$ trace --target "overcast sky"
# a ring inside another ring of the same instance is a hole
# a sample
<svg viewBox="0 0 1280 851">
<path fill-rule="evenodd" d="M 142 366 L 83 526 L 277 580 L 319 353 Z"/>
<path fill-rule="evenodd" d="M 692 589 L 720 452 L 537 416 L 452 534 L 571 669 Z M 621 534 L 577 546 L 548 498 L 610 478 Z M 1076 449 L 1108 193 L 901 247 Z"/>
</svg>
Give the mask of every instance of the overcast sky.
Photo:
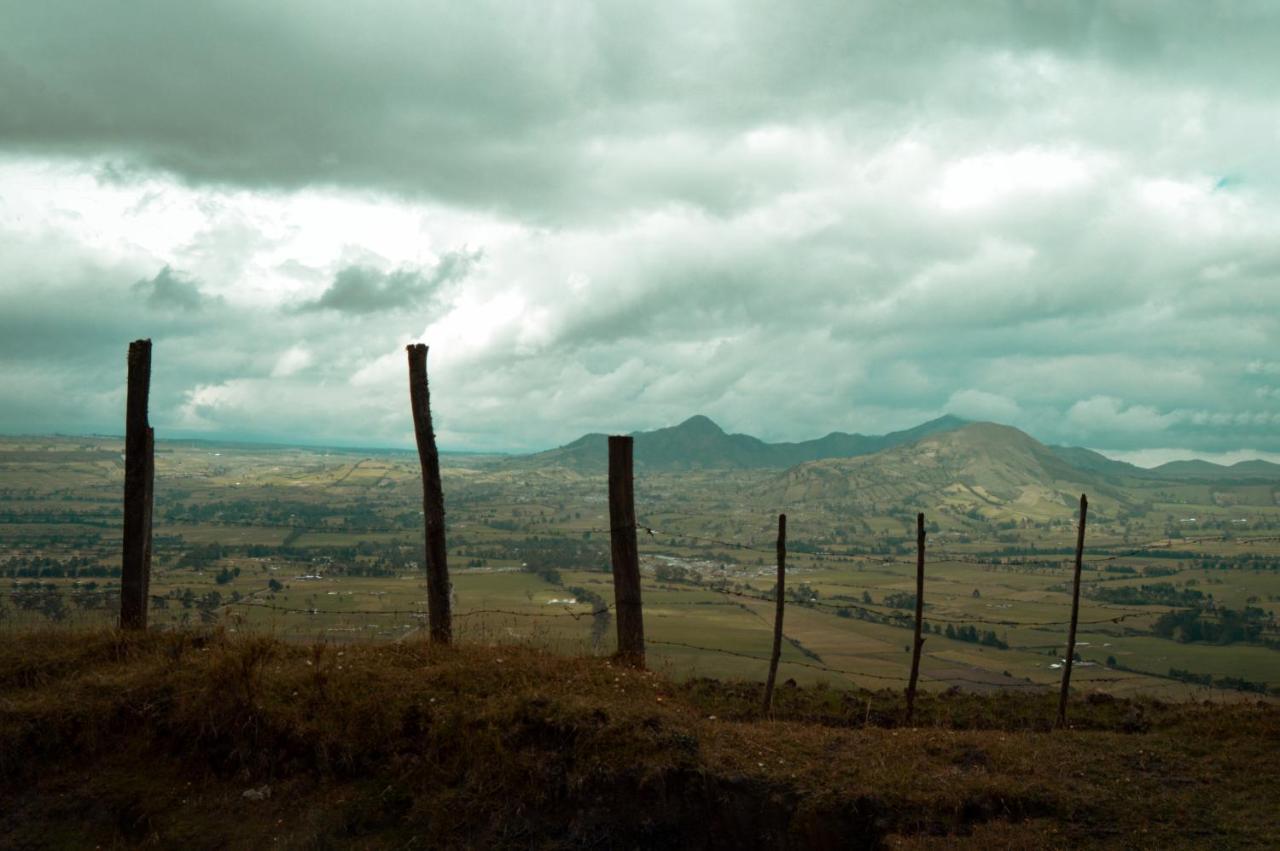
<svg viewBox="0 0 1280 851">
<path fill-rule="evenodd" d="M 557 445 L 586 432 L 656 428 L 704 412 L 727 428 L 777 440 L 905 428 L 945 412 L 1017 425 L 1043 440 L 1139 454 L 1280 453 L 1280 3 L 1268 2 L 607 3 L 227 2 L 0 0 L 0 432 L 121 432 L 126 344 L 139 336 L 154 339 L 152 418 L 158 434 L 411 446 L 404 344 L 426 341 L 438 429 L 445 448 L 523 450 Z"/>
</svg>

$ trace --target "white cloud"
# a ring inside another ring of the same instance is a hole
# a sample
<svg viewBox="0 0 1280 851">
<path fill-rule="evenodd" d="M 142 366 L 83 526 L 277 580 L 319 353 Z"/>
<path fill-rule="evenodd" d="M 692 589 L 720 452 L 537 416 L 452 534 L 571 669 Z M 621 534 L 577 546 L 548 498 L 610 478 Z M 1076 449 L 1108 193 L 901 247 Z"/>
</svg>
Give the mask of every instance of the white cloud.
<svg viewBox="0 0 1280 851">
<path fill-rule="evenodd" d="M 1077 402 L 1070 407 L 1067 413 L 1067 420 L 1082 433 L 1127 433 L 1154 436 L 1168 428 L 1179 419 L 1179 414 L 1163 413 L 1150 405 L 1126 405 L 1122 400 L 1105 396 L 1096 396 L 1086 400 Z"/>
<path fill-rule="evenodd" d="M 271 373 L 273 377 L 288 377 L 310 366 L 313 361 L 313 355 L 305 346 L 295 345 L 281 353 Z"/>
<path fill-rule="evenodd" d="M 974 389 L 967 389 L 955 392 L 946 403 L 947 411 L 963 418 L 984 421 L 991 421 L 1009 424 L 1018 422 L 1022 413 L 1019 404 L 1014 400 L 1002 395 Z"/>
<path fill-rule="evenodd" d="M 1031 147 L 1014 151 L 986 153 L 964 158 L 949 164 L 942 170 L 938 184 L 931 194 L 934 202 L 945 211 L 964 212 L 1027 198 L 1046 198 L 1065 191 L 1083 188 L 1104 175 L 1106 163 L 1101 156 Z"/>
</svg>

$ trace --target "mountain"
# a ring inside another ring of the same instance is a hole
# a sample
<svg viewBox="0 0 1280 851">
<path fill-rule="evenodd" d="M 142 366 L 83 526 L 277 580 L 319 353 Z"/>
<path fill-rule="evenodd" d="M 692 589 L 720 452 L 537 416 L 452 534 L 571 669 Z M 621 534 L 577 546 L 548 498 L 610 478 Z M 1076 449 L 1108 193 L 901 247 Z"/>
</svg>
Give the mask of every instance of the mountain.
<svg viewBox="0 0 1280 851">
<path fill-rule="evenodd" d="M 1280 481 L 1280 464 L 1259 460 L 1242 461 L 1232 465 L 1221 465 L 1197 459 L 1195 460 L 1170 462 L 1159 466 L 1150 471 L 1154 476 L 1164 479 L 1231 482 L 1254 481 Z"/>
<path fill-rule="evenodd" d="M 768 486 L 782 504 L 828 503 L 872 513 L 902 506 L 918 506 L 920 510 L 980 515 L 989 520 L 1057 518 L 1073 513 L 1082 492 L 1088 493 L 1092 503 L 1110 508 L 1133 500 L 1118 484 L 1118 469 L 1100 462 L 1110 460 L 1084 450 L 1065 452 L 1050 448 L 1017 429 L 993 423 L 974 423 L 928 435 L 912 444 L 893 447 L 867 456 L 809 462 L 787 470 Z"/>
<path fill-rule="evenodd" d="M 696 415 L 675 426 L 635 433 L 634 459 L 637 469 L 658 470 L 706 469 L 784 469 L 801 463 L 828 458 L 860 456 L 916 441 L 928 435 L 962 427 L 966 421 L 952 416 L 944 416 L 910 429 L 877 436 L 833 432 L 821 438 L 799 442 L 768 443 L 750 435 L 728 433 L 706 416 Z M 582 471 L 604 471 L 607 467 L 607 435 L 591 433 L 559 448 L 511 460 L 512 465 L 526 467 L 566 467 Z"/>
<path fill-rule="evenodd" d="M 1129 463 L 1115 460 L 1095 451 L 1079 447 L 1051 446 L 1047 448 L 1061 459 L 1077 469 L 1088 471 L 1110 479 L 1129 478 L 1148 479 L 1161 478 L 1152 470 Z"/>
</svg>

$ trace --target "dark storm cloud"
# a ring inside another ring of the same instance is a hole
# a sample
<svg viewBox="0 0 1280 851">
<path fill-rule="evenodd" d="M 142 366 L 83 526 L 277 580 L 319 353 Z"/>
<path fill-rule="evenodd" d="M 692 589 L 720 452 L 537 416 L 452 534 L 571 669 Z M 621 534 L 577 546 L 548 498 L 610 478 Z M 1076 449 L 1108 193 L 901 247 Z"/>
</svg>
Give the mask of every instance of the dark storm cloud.
<svg viewBox="0 0 1280 851">
<path fill-rule="evenodd" d="M 205 300 L 195 282 L 187 279 L 166 264 L 154 278 L 137 282 L 133 287 L 134 292 L 140 294 L 150 307 L 163 310 L 181 310 L 192 311 L 199 310 L 203 305 Z"/>
<path fill-rule="evenodd" d="M 316 0 L 262 4 L 137 2 L 124 5 L 10 1 L 3 5 L 4 36 L 0 42 L 0 137 L 11 150 L 117 155 L 128 164 L 172 170 L 188 179 L 276 187 L 336 184 L 383 189 L 511 210 L 536 219 L 592 214 L 669 199 L 720 211 L 735 209 L 792 181 L 788 168 L 746 175 L 718 165 L 718 152 L 743 130 L 769 123 L 842 120 L 867 138 L 898 134 L 904 125 L 947 127 L 958 136 L 988 133 L 991 117 L 1042 98 L 1033 67 L 1001 69 L 1037 57 L 1075 63 L 1081 75 L 1109 66 L 1127 83 L 1156 90 L 1230 87 L 1232 103 L 1267 96 L 1280 64 L 1276 10 L 1267 3 L 1135 4 L 980 3 L 642 4 L 371 3 L 359 6 Z M 1163 129 L 1147 115 L 1160 104 L 1139 99 L 1117 110 L 1099 103 L 1103 123 L 1066 126 L 1032 110 L 1001 120 L 1007 133 L 1039 136 L 1122 134 L 1134 146 L 1154 140 Z M 1267 159 L 1243 143 L 1230 168 L 1274 171 Z"/>
<path fill-rule="evenodd" d="M 296 309 L 302 311 L 329 310 L 351 314 L 364 314 L 422 306 L 439 293 L 442 287 L 463 280 L 480 258 L 480 252 L 447 252 L 431 270 L 401 269 L 385 272 L 366 266 L 349 266 L 340 270 L 329 287 L 316 300 L 303 303 Z"/>
</svg>

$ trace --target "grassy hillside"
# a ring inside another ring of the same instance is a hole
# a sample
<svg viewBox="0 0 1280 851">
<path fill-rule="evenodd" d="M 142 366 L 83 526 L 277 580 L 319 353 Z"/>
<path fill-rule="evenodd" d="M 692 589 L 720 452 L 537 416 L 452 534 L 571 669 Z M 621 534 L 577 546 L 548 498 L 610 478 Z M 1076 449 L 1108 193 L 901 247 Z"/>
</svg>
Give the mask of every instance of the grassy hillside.
<svg viewBox="0 0 1280 851">
<path fill-rule="evenodd" d="M 369 647 L 284 644 L 267 637 L 62 631 L 9 635 L 0 650 L 0 847 L 46 847 L 415 847 L 843 847 L 1265 847 L 1280 829 L 1280 715 L 1273 704 L 1197 705 L 1082 697 L 1072 704 L 1073 730 L 1047 732 L 1054 705 L 1051 695 L 925 695 L 915 729 L 898 728 L 901 694 L 782 686 L 774 719 L 758 719 L 759 686 L 701 680 L 678 685 L 656 674 L 627 671 L 600 659 L 566 659 L 515 646 L 438 650 L 414 642 Z"/>
<path fill-rule="evenodd" d="M 1070 517 L 1082 492 L 1088 491 L 1093 507 L 1111 512 L 1130 501 L 1126 493 L 1093 471 L 1076 467 L 1053 450 L 1014 428 L 990 423 L 974 423 L 959 429 L 925 437 L 918 442 L 858 458 L 832 459 L 805 464 L 785 472 L 774 486 L 782 488 L 787 503 L 839 500 L 873 510 L 883 506 L 912 505 L 929 512 L 942 511 L 961 515 L 972 512 L 988 520 L 1023 519 L 1041 520 Z"/>
</svg>

